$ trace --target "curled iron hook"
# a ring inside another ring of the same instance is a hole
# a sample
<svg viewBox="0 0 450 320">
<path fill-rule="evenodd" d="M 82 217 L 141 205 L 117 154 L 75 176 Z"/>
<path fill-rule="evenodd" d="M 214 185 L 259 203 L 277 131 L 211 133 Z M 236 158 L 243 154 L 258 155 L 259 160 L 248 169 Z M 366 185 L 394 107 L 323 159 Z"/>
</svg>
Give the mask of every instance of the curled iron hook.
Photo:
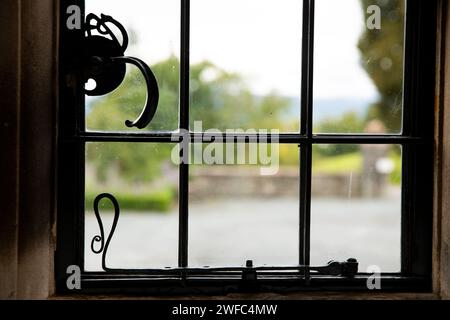
<svg viewBox="0 0 450 320">
<path fill-rule="evenodd" d="M 134 65 L 140 70 L 144 77 L 146 82 L 147 92 L 146 102 L 144 107 L 141 113 L 136 120 L 132 121 L 128 120 L 124 121 L 127 127 L 136 127 L 143 130 L 146 126 L 150 123 L 154 116 L 156 112 L 159 100 L 159 91 L 157 82 L 156 78 L 150 68 L 141 60 L 137 58 L 133 57 L 115 57 L 111 58 L 112 62 L 122 62 L 129 63 Z"/>
</svg>

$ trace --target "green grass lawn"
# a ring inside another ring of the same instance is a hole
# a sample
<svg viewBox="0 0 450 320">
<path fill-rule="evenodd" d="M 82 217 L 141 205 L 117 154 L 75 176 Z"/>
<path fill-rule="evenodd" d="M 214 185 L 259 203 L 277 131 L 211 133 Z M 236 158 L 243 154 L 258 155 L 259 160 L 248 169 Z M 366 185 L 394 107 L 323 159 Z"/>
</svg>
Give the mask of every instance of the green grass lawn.
<svg viewBox="0 0 450 320">
<path fill-rule="evenodd" d="M 324 174 L 332 174 L 352 172 L 360 172 L 362 168 L 362 158 L 360 152 L 351 153 L 337 156 L 319 158 L 313 162 L 313 168 L 314 172 Z"/>
<path fill-rule="evenodd" d="M 324 174 L 333 174 L 346 173 L 353 172 L 360 173 L 362 169 L 362 156 L 360 152 L 355 152 L 337 156 L 329 157 L 324 157 L 316 159 L 313 163 L 312 167 L 315 173 Z M 390 152 L 389 157 L 394 163 L 394 169 L 390 176 L 390 182 L 393 184 L 400 184 L 401 180 L 401 157 L 398 153 L 394 152 Z"/>
</svg>

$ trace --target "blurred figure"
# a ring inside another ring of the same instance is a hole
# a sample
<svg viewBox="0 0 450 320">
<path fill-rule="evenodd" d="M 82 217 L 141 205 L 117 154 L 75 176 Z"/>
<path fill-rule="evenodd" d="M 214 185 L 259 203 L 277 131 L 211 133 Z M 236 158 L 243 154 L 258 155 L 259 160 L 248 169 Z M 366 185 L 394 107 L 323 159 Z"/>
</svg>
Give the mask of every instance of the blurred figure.
<svg viewBox="0 0 450 320">
<path fill-rule="evenodd" d="M 363 157 L 363 161 L 361 183 L 361 193 L 363 197 L 370 198 L 374 198 L 383 196 L 383 191 L 386 190 L 387 176 L 392 170 L 389 161 L 393 162 L 386 157 L 391 146 L 389 145 L 369 144 L 361 145 L 361 149 Z M 365 133 L 373 135 L 374 134 L 382 134 L 386 133 L 386 126 L 379 120 L 371 120 L 367 125 L 365 129 Z"/>
</svg>

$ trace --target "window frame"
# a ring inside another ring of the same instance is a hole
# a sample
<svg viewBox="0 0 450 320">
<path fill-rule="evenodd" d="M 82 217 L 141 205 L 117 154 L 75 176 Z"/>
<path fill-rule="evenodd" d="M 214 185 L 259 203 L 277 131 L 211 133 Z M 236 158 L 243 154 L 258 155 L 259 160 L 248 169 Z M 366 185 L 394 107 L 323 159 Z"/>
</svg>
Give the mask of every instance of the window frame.
<svg viewBox="0 0 450 320">
<path fill-rule="evenodd" d="M 400 291 L 431 292 L 433 182 L 435 61 L 437 0 L 427 2 L 408 0 L 405 27 L 404 91 L 403 108 L 403 130 L 401 134 L 374 135 L 348 134 L 314 134 L 312 128 L 313 101 L 314 11 L 315 0 L 303 0 L 302 79 L 300 121 L 300 133 L 280 133 L 279 143 L 296 144 L 300 146 L 300 231 L 299 235 L 300 265 L 309 265 L 311 210 L 312 146 L 318 144 L 396 144 L 402 146 L 402 171 L 401 273 L 382 273 L 382 291 Z M 85 132 L 84 97 L 82 90 L 80 60 L 84 35 L 82 30 L 66 30 L 65 20 L 60 18 L 59 66 L 60 82 L 58 122 L 57 215 L 57 247 L 55 255 L 56 287 L 59 293 L 73 293 L 66 288 L 66 268 L 70 265 L 84 266 L 84 170 L 86 142 L 156 142 L 173 143 L 171 132 L 113 133 Z M 185 272 L 176 273 L 160 272 L 124 272 L 120 273 L 82 272 L 82 293 L 215 293 L 259 291 L 367 290 L 366 283 L 369 274 L 361 273 L 352 278 L 324 276 L 307 276 L 264 277 L 254 281 L 244 280 L 240 272 L 229 271 L 225 274 L 200 275 L 195 277 L 187 277 Z M 189 130 L 189 48 L 190 0 L 181 0 L 181 32 L 179 129 Z M 179 182 L 180 232 L 179 247 L 179 267 L 186 268 L 188 261 L 188 186 L 189 164 L 181 164 Z M 60 16 L 65 18 L 67 6 L 78 5 L 84 13 L 84 0 L 61 0 Z M 192 138 L 210 142 L 208 135 L 190 132 Z M 422 105 L 434 108 L 421 108 Z"/>
</svg>

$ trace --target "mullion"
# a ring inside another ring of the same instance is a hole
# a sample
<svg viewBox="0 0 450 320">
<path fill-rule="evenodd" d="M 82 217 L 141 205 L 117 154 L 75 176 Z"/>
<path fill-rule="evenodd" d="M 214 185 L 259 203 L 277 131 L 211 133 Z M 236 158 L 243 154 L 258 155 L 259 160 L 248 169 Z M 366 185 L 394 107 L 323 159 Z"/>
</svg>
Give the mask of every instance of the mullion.
<svg viewBox="0 0 450 320">
<path fill-rule="evenodd" d="M 181 37 L 180 60 L 180 129 L 184 131 L 189 131 L 189 107 L 190 59 L 189 55 L 190 39 L 190 0 L 181 0 L 181 24 L 180 37 Z M 189 164 L 181 161 L 179 168 L 179 235 L 178 258 L 178 267 L 187 267 L 188 263 L 188 220 L 189 214 L 188 210 L 189 192 Z M 180 154 L 181 159 L 185 158 L 185 155 Z M 182 148 L 183 152 L 188 148 Z M 187 153 L 186 157 L 190 156 Z"/>
</svg>

